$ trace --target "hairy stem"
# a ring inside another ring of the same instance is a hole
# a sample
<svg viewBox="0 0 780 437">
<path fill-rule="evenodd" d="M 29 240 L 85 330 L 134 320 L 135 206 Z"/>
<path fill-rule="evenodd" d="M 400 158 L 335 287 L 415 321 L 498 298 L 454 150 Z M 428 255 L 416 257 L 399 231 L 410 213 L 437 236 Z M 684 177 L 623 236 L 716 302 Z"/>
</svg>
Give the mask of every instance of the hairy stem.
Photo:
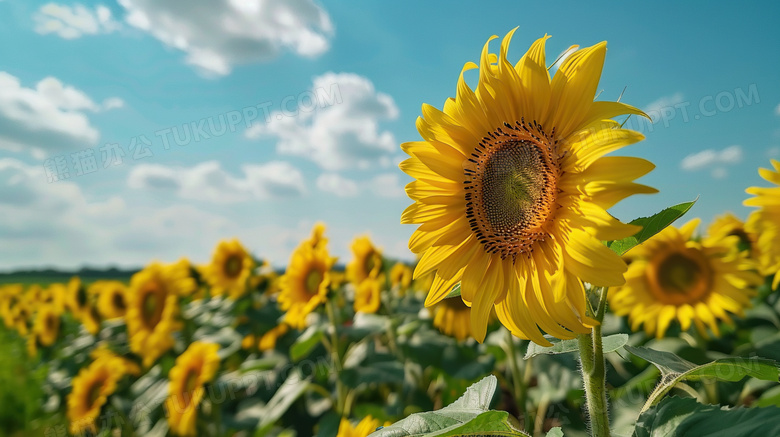
<svg viewBox="0 0 780 437">
<path fill-rule="evenodd" d="M 601 324 L 593 327 L 591 333 L 578 335 L 579 350 L 582 374 L 585 388 L 587 409 L 590 421 L 591 435 L 595 437 L 609 437 L 609 415 L 606 388 L 606 382 L 605 361 L 603 352 Z M 599 298 L 598 304 L 595 314 L 589 314 L 601 323 L 606 309 L 606 288 L 599 288 L 595 290 Z M 588 307 L 588 313 L 592 312 Z"/>
</svg>

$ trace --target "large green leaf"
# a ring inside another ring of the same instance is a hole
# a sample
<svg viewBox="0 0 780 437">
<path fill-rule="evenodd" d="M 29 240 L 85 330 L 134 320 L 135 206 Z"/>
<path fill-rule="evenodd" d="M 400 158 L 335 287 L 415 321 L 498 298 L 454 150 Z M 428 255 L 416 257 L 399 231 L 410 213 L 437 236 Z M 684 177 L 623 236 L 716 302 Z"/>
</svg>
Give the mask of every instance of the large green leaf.
<svg viewBox="0 0 780 437">
<path fill-rule="evenodd" d="M 524 358 L 528 359 L 534 356 L 542 354 L 560 354 L 574 352 L 578 352 L 578 340 L 574 339 L 568 340 L 560 340 L 547 336 L 547 339 L 554 345 L 549 347 L 540 346 L 532 342 L 529 345 Z M 603 338 L 602 344 L 604 353 L 614 352 L 628 342 L 628 334 L 615 334 Z"/>
<path fill-rule="evenodd" d="M 312 325 L 306 329 L 290 348 L 290 357 L 293 362 L 296 362 L 308 356 L 311 352 L 321 341 L 325 334 L 325 327 L 321 325 Z"/>
<path fill-rule="evenodd" d="M 371 437 L 439 437 L 469 434 L 474 435 L 490 435 L 489 433 L 499 433 L 504 436 L 522 436 L 526 435 L 517 429 L 513 424 L 508 413 L 497 411 L 490 411 L 489 407 L 497 388 L 497 378 L 491 374 L 468 388 L 463 396 L 453 403 L 439 410 L 414 414 L 392 425 L 372 433 Z"/>
<path fill-rule="evenodd" d="M 649 217 L 645 217 L 637 218 L 629 223 L 643 228 L 634 235 L 620 240 L 608 241 L 607 246 L 619 255 L 623 255 L 632 248 L 640 244 L 670 225 L 679 218 L 689 211 L 692 206 L 697 202 L 698 198 L 690 202 L 685 202 L 667 208 Z"/>
<path fill-rule="evenodd" d="M 634 433 L 634 437 L 681 437 L 716 436 L 729 437 L 780 436 L 780 409 L 775 407 L 757 408 L 740 408 L 726 409 L 716 405 L 703 405 L 690 398 L 667 397 L 657 406 L 641 414 L 638 420 Z"/>
<path fill-rule="evenodd" d="M 780 371 L 775 360 L 753 357 L 749 358 L 737 357 L 720 359 L 701 365 L 694 364 L 671 353 L 653 350 L 649 348 L 625 346 L 627 351 L 656 365 L 662 373 L 662 381 L 650 395 L 643 411 L 658 403 L 664 395 L 670 391 L 677 383 L 684 381 L 694 381 L 704 379 L 712 379 L 724 381 L 738 381 L 749 376 L 763 380 L 779 382 L 780 376 Z"/>
</svg>

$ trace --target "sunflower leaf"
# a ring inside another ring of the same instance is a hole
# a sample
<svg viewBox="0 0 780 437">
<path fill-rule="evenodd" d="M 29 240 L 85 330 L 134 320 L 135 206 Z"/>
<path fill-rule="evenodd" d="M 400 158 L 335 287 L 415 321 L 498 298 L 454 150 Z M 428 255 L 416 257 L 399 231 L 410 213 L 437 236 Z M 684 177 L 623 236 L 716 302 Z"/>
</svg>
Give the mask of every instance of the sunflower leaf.
<svg viewBox="0 0 780 437">
<path fill-rule="evenodd" d="M 568 340 L 557 340 L 547 335 L 547 339 L 554 345 L 550 347 L 541 346 L 531 342 L 523 359 L 528 359 L 534 356 L 542 354 L 560 354 L 574 352 L 578 352 L 578 340 L 574 339 Z M 613 352 L 622 347 L 628 342 L 628 334 L 615 334 L 603 338 L 603 353 Z"/>
<path fill-rule="evenodd" d="M 478 435 L 484 433 L 498 432 L 506 436 L 524 436 L 528 435 L 519 430 L 516 422 L 507 412 L 488 410 L 498 387 L 496 376 L 491 375 L 469 387 L 464 395 L 453 403 L 439 410 L 413 414 L 402 420 L 390 426 L 380 429 L 370 435 L 374 437 L 406 437 L 413 436 L 440 437 L 464 435 Z"/>
<path fill-rule="evenodd" d="M 461 284 L 462 283 L 458 282 L 446 297 L 446 299 L 450 298 L 459 297 L 461 296 Z"/>
<path fill-rule="evenodd" d="M 658 233 L 688 212 L 698 199 L 698 196 L 695 200 L 678 204 L 667 208 L 649 217 L 643 217 L 632 220 L 630 224 L 643 227 L 635 235 L 618 240 L 611 240 L 605 244 L 616 253 L 621 256 L 634 247 L 642 243 L 654 235 Z"/>
<path fill-rule="evenodd" d="M 780 411 L 777 407 L 755 408 L 735 408 L 727 409 L 717 405 L 703 405 L 690 398 L 669 397 L 665 399 L 657 406 L 642 413 L 638 419 L 634 433 L 634 437 L 650 437 L 673 436 L 678 437 L 712 435 L 719 435 L 736 437 L 780 435 Z"/>
<path fill-rule="evenodd" d="M 659 402 L 677 383 L 685 381 L 693 381 L 705 379 L 727 381 L 738 381 L 748 376 L 767 381 L 780 382 L 780 370 L 776 361 L 768 359 L 753 357 L 735 357 L 719 359 L 702 365 L 696 365 L 668 352 L 664 352 L 642 347 L 624 346 L 625 350 L 655 365 L 662 373 L 662 381 L 651 394 L 642 410 L 645 411 Z"/>
</svg>

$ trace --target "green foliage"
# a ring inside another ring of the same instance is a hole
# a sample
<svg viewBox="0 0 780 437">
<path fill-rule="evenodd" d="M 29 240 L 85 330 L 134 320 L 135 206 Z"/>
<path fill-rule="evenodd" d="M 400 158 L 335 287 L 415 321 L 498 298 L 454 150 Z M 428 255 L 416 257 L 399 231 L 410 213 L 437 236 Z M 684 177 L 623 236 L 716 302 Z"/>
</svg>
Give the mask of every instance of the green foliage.
<svg viewBox="0 0 780 437">
<path fill-rule="evenodd" d="M 607 246 L 619 255 L 623 255 L 631 249 L 658 233 L 688 212 L 698 199 L 698 198 L 693 201 L 681 203 L 667 208 L 649 217 L 642 217 L 631 221 L 630 224 L 640 226 L 643 228 L 634 235 L 620 240 L 615 240 L 607 242 Z"/>
<path fill-rule="evenodd" d="M 528 359 L 534 356 L 542 354 L 560 354 L 578 352 L 579 348 L 577 339 L 565 340 L 561 340 L 548 336 L 547 339 L 554 345 L 549 347 L 540 346 L 534 343 L 530 343 L 524 358 Z M 603 338 L 603 353 L 613 352 L 624 346 L 628 341 L 628 334 L 616 334 Z"/>
</svg>

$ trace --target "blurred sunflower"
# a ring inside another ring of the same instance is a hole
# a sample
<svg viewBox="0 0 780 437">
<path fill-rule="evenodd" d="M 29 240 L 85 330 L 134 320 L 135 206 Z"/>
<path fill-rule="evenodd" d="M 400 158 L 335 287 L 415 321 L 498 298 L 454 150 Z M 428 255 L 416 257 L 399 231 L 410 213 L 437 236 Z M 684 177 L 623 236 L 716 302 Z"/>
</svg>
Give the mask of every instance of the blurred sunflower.
<svg viewBox="0 0 780 437">
<path fill-rule="evenodd" d="M 177 319 L 179 294 L 187 291 L 181 289 L 182 282 L 175 276 L 171 270 L 158 263 L 153 263 L 132 276 L 127 300 L 126 324 L 130 340 L 130 347 L 133 352 L 143 357 L 143 366 L 148 367 L 158 358 L 173 346 L 173 338 L 172 333 L 180 329 L 180 324 Z"/>
<path fill-rule="evenodd" d="M 381 303 L 381 291 L 379 282 L 375 279 L 366 279 L 361 282 L 357 289 L 355 294 L 354 307 L 354 312 L 375 313 L 379 310 Z"/>
<path fill-rule="evenodd" d="M 289 326 L 285 323 L 281 323 L 270 330 L 263 335 L 258 342 L 258 346 L 259 350 L 264 351 L 274 349 L 279 338 L 286 334 L 289 330 Z"/>
<path fill-rule="evenodd" d="M 750 306 L 750 298 L 756 294 L 754 289 L 760 282 L 760 277 L 753 271 L 755 264 L 745 253 L 733 250 L 739 237 L 733 236 L 718 240 L 697 241 L 691 238 L 700 221 L 695 218 L 678 229 L 670 226 L 633 249 L 633 261 L 627 271 L 625 285 L 609 292 L 608 296 L 611 307 L 615 314 L 629 317 L 631 329 L 635 331 L 643 324 L 646 334 L 662 339 L 672 320 L 677 319 L 683 331 L 688 330 L 692 321 L 702 336 L 708 337 L 706 326 L 719 337 L 718 318 L 729 324 L 733 324 L 728 312 L 742 317 L 744 308 Z"/>
<path fill-rule="evenodd" d="M 462 300 L 457 298 L 448 298 L 443 300 L 430 309 L 433 314 L 433 325 L 446 335 L 453 337 L 459 341 L 462 341 L 469 337 L 471 331 L 470 308 L 464 304 Z"/>
<path fill-rule="evenodd" d="M 140 367 L 134 361 L 118 355 L 103 344 L 94 349 L 90 354 L 90 356 L 94 361 L 99 360 L 111 360 L 114 371 L 120 375 L 120 378 L 125 375 L 139 376 L 141 372 Z"/>
<path fill-rule="evenodd" d="M 349 281 L 357 287 L 366 279 L 370 278 L 376 279 L 382 271 L 382 256 L 380 251 L 375 248 L 368 237 L 358 237 L 352 243 L 351 248 L 353 255 L 353 259 L 346 267 L 346 276 Z"/>
<path fill-rule="evenodd" d="M 96 281 L 94 284 L 97 294 L 97 307 L 100 315 L 105 319 L 111 319 L 124 317 L 127 310 L 127 288 L 121 281 Z"/>
<path fill-rule="evenodd" d="M 404 292 L 408 289 L 411 284 L 412 278 L 413 273 L 411 268 L 405 264 L 401 262 L 397 262 L 390 270 L 390 282 L 392 287 L 398 287 L 399 291 Z"/>
<path fill-rule="evenodd" d="M 472 334 L 480 343 L 485 337 L 488 318 L 494 306 L 501 322 L 515 335 L 548 346 L 538 327 L 557 338 L 566 339 L 588 332 L 596 322 L 585 315 L 585 292 L 582 281 L 598 286 L 622 286 L 626 263 L 600 241 L 632 236 L 640 228 L 621 223 L 605 211 L 621 200 L 636 193 L 654 193 L 658 190 L 632 182 L 652 170 L 654 165 L 644 159 L 603 155 L 644 139 L 639 133 L 623 129 L 611 118 L 624 114 L 646 115 L 639 110 L 624 103 L 594 100 L 606 52 L 606 42 L 576 51 L 566 58 L 551 80 L 545 60 L 545 36 L 537 40 L 515 66 L 510 63 L 506 56 L 514 30 L 505 35 L 498 55 L 489 52 L 489 41 L 484 46 L 479 66 L 470 62 L 465 65 L 458 80 L 456 97 L 446 101 L 442 112 L 426 104 L 416 125 L 424 141 L 404 143 L 401 148 L 411 157 L 400 164 L 400 168 L 414 179 L 405 190 L 414 203 L 403 212 L 401 223 L 419 225 L 408 243 L 412 252 L 423 254 L 414 272 L 415 278 L 436 272 L 426 303 L 427 307 L 441 301 L 459 281 L 463 300 L 471 307 Z M 462 73 L 478 67 L 479 79 L 475 92 L 466 83 Z"/>
<path fill-rule="evenodd" d="M 196 427 L 197 409 L 203 397 L 205 390 L 204 385 L 213 380 L 220 363 L 218 352 L 219 346 L 215 344 L 198 342 L 196 341 L 191 344 L 184 353 L 179 356 L 169 374 L 170 383 L 169 388 L 169 396 L 165 403 L 170 428 L 173 433 L 180 436 L 196 436 Z"/>
<path fill-rule="evenodd" d="M 59 311 L 54 305 L 49 303 L 39 307 L 35 316 L 35 321 L 33 327 L 33 334 L 42 346 L 50 346 L 55 343 L 59 335 L 61 320 Z"/>
<path fill-rule="evenodd" d="M 315 248 L 308 245 L 302 245 L 293 252 L 290 263 L 285 273 L 280 280 L 280 292 L 277 300 L 282 310 L 286 312 L 284 316 L 284 322 L 294 328 L 301 329 L 306 326 L 306 316 L 326 301 L 330 282 L 330 271 L 337 259 L 330 256 L 324 244 L 320 244 Z"/>
<path fill-rule="evenodd" d="M 46 289 L 46 297 L 48 302 L 51 303 L 58 312 L 58 314 L 63 314 L 67 307 L 67 298 L 68 292 L 67 288 L 65 284 L 59 283 L 51 283 Z"/>
<path fill-rule="evenodd" d="M 85 287 L 78 276 L 73 276 L 66 286 L 66 308 L 78 319 L 86 308 L 88 308 L 88 295 Z"/>
<path fill-rule="evenodd" d="M 0 313 L 7 328 L 12 328 L 16 322 L 16 312 L 15 308 L 23 293 L 23 287 L 19 284 L 4 285 L 0 290 Z"/>
<path fill-rule="evenodd" d="M 367 414 L 360 422 L 353 426 L 349 419 L 342 417 L 340 423 L 337 435 L 336 437 L 366 437 L 373 432 L 380 426 L 390 426 L 391 422 L 386 422 L 382 425 L 380 421 Z"/>
<path fill-rule="evenodd" d="M 83 435 L 88 432 L 96 435 L 97 431 L 95 421 L 100 415 L 101 409 L 107 402 L 109 396 L 115 392 L 119 380 L 123 374 L 116 369 L 117 362 L 111 359 L 99 359 L 92 362 L 89 366 L 82 368 L 72 381 L 72 390 L 67 399 L 67 416 L 70 423 L 70 432 L 74 435 Z"/>
<path fill-rule="evenodd" d="M 213 295 L 226 295 L 234 299 L 241 297 L 246 292 L 247 286 L 247 282 L 251 274 L 254 267 L 254 260 L 237 239 L 229 241 L 223 241 L 218 244 L 214 252 L 211 263 L 206 271 L 206 279 L 211 286 Z"/>
<path fill-rule="evenodd" d="M 744 201 L 744 205 L 760 208 L 750 214 L 745 227 L 746 231 L 757 236 L 755 246 L 759 252 L 756 256 L 761 272 L 768 276 L 774 275 L 771 288 L 777 289 L 780 284 L 780 160 L 771 160 L 774 171 L 762 168 L 758 170 L 761 177 L 777 186 L 768 188 L 760 187 L 749 187 L 746 192 L 755 196 Z"/>
<path fill-rule="evenodd" d="M 756 235 L 748 232 L 745 228 L 745 223 L 731 213 L 726 213 L 716 217 L 708 229 L 706 238 L 717 241 L 732 236 L 738 237 L 738 244 L 736 249 L 748 251 L 751 257 L 758 258 L 755 254 L 757 254 L 757 248 L 756 243 L 757 239 Z"/>
<path fill-rule="evenodd" d="M 325 225 L 321 222 L 316 222 L 312 229 L 310 238 L 303 241 L 300 246 L 309 246 L 315 248 L 327 245 L 328 239 L 324 235 L 326 229 Z"/>
<path fill-rule="evenodd" d="M 98 310 L 97 304 L 93 302 L 88 304 L 88 306 L 82 310 L 79 320 L 90 334 L 94 336 L 98 334 L 100 330 L 101 316 Z"/>
</svg>

